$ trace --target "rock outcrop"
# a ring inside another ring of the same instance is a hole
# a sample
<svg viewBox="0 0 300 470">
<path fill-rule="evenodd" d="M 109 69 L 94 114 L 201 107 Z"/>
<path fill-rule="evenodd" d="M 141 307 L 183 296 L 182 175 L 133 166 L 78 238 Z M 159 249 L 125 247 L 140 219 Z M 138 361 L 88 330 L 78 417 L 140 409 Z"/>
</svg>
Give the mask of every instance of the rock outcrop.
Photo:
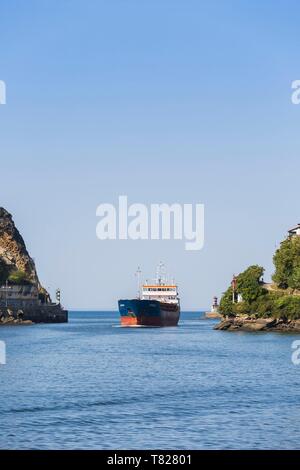
<svg viewBox="0 0 300 470">
<path fill-rule="evenodd" d="M 25 243 L 21 235 L 15 225 L 10 213 L 3 208 L 0 208 L 0 259 L 7 264 L 9 268 L 22 271 L 26 274 L 27 278 L 35 285 L 41 288 L 34 263 L 27 250 Z"/>
<path fill-rule="evenodd" d="M 293 332 L 298 333 L 300 332 L 300 320 L 277 319 L 271 318 L 258 318 L 256 319 L 245 316 L 241 317 L 231 317 L 223 318 L 222 321 L 215 326 L 214 329 L 219 330 L 256 332 L 263 331 Z"/>
<path fill-rule="evenodd" d="M 52 303 L 48 292 L 40 284 L 34 261 L 30 256 L 26 248 L 25 242 L 15 225 L 11 215 L 6 209 L 0 207 L 0 282 L 3 287 L 0 297 L 0 325 L 28 324 L 35 323 L 59 323 L 68 321 L 68 312 L 64 310 L 60 303 Z"/>
</svg>

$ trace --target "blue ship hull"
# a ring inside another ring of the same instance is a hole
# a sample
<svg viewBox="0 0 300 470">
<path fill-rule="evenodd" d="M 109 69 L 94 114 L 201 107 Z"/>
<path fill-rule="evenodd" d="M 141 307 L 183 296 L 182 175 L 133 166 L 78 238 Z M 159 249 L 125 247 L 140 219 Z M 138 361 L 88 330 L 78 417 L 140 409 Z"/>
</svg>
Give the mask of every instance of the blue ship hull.
<svg viewBox="0 0 300 470">
<path fill-rule="evenodd" d="M 151 326 L 155 327 L 172 326 L 176 326 L 178 323 L 180 315 L 180 304 L 166 303 L 155 300 L 126 299 L 118 301 L 121 323 L 122 326 Z"/>
</svg>

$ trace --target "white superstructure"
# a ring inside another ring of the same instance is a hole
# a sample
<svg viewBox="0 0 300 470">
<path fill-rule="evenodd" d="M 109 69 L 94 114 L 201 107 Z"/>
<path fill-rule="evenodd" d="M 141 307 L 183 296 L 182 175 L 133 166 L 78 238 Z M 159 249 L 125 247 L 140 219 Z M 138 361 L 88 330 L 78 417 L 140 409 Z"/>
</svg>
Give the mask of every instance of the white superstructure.
<svg viewBox="0 0 300 470">
<path fill-rule="evenodd" d="M 179 304 L 178 289 L 177 285 L 174 282 L 174 280 L 168 281 L 163 264 L 161 262 L 157 269 L 157 275 L 155 281 L 147 281 L 142 285 L 141 300 L 157 300 L 161 302 Z"/>
</svg>

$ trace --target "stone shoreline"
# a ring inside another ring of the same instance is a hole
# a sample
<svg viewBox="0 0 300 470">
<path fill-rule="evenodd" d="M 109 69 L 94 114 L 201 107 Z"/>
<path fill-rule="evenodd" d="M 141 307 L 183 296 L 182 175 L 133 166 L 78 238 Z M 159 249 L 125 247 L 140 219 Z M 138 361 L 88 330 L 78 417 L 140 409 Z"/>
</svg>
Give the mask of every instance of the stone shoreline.
<svg viewBox="0 0 300 470">
<path fill-rule="evenodd" d="M 228 331 L 246 331 L 250 332 L 265 331 L 270 331 L 289 332 L 300 333 L 300 320 L 290 320 L 269 318 L 267 319 L 259 318 L 261 319 L 256 319 L 236 317 L 232 318 L 228 317 L 222 319 L 214 328 L 215 330 Z"/>
<path fill-rule="evenodd" d="M 216 312 L 205 312 L 205 318 L 212 319 L 219 319 L 217 318 L 221 319 L 222 317 L 222 315 L 220 313 Z"/>
<path fill-rule="evenodd" d="M 63 309 L 60 304 L 47 304 L 45 305 L 28 307 L 20 309 L 11 307 L 5 308 L 1 307 L 0 312 L 0 327 L 6 325 L 27 325 L 39 323 L 64 323 L 68 322 L 68 311 Z"/>
<path fill-rule="evenodd" d="M 30 320 L 26 320 L 16 319 L 13 317 L 6 317 L 8 318 L 1 319 L 0 322 L 0 326 L 3 325 L 7 326 L 14 325 L 30 325 L 35 324 Z"/>
</svg>

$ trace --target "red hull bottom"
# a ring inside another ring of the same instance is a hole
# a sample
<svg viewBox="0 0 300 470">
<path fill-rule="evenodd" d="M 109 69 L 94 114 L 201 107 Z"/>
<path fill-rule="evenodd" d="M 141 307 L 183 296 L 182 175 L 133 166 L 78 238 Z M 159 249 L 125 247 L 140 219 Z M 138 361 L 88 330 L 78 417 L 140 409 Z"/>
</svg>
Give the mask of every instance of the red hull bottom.
<svg viewBox="0 0 300 470">
<path fill-rule="evenodd" d="M 172 319 L 163 319 L 155 316 L 151 317 L 147 316 L 145 317 L 121 317 L 121 326 L 150 326 L 154 327 L 173 326 L 177 326 L 178 322 L 178 318 Z"/>
</svg>

